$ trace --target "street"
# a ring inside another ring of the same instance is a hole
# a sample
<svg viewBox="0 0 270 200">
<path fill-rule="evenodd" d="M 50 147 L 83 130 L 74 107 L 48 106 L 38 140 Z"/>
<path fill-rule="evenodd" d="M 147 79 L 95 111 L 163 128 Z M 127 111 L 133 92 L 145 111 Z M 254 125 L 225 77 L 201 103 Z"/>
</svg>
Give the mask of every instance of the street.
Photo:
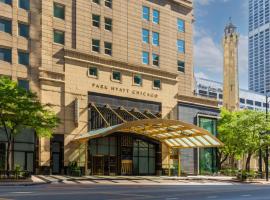
<svg viewBox="0 0 270 200">
<path fill-rule="evenodd" d="M 269 192 L 270 186 L 268 185 L 254 185 L 246 184 L 224 185 L 179 185 L 175 186 L 163 185 L 159 186 L 143 185 L 104 185 L 92 184 L 80 185 L 76 184 L 72 185 L 58 184 L 43 184 L 45 185 L 29 186 L 6 186 L 0 187 L 0 200 L 40 200 L 51 200 L 55 199 L 60 200 L 82 200 L 80 199 L 103 200 L 107 199 L 110 200 L 146 200 L 150 199 L 157 200 L 205 200 L 209 199 L 226 200 L 269 200 L 270 198 Z"/>
</svg>

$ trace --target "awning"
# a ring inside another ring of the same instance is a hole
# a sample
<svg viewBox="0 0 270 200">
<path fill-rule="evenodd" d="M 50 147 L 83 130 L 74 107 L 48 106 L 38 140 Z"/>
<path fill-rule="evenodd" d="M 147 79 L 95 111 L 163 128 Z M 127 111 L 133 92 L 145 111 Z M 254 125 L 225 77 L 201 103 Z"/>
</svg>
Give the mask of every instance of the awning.
<svg viewBox="0 0 270 200">
<path fill-rule="evenodd" d="M 210 147 L 219 147 L 223 146 L 222 142 L 221 142 L 214 136 L 206 130 L 191 124 L 185 123 L 181 121 L 156 118 L 154 119 L 144 119 L 132 121 L 125 122 L 120 124 L 96 130 L 94 130 L 84 134 L 81 134 L 74 139 L 74 141 L 84 142 L 91 139 L 103 137 L 107 136 L 114 133 L 119 132 L 130 134 L 138 134 L 157 140 L 166 144 L 171 148 L 194 148 L 201 147 L 199 148 Z"/>
</svg>

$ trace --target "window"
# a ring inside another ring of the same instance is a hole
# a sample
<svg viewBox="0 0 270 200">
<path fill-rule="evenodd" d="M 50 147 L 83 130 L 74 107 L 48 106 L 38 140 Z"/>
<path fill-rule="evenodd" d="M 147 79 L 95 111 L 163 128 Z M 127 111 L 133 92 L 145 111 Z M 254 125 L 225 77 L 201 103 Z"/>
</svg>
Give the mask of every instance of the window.
<svg viewBox="0 0 270 200">
<path fill-rule="evenodd" d="M 0 0 L 0 3 L 3 3 L 11 5 L 12 4 L 12 0 Z"/>
<path fill-rule="evenodd" d="M 92 25 L 99 28 L 100 26 L 100 16 L 98 15 L 92 14 Z"/>
<path fill-rule="evenodd" d="M 112 43 L 108 42 L 104 42 L 105 52 L 106 55 L 112 55 Z"/>
<path fill-rule="evenodd" d="M 245 99 L 241 98 L 240 99 L 240 103 L 245 103 Z"/>
<path fill-rule="evenodd" d="M 99 4 L 100 4 L 100 0 L 92 0 L 94 3 Z"/>
<path fill-rule="evenodd" d="M 161 89 L 161 81 L 158 79 L 154 79 L 153 82 L 153 88 L 156 89 Z"/>
<path fill-rule="evenodd" d="M 22 65 L 28 66 L 29 64 L 29 53 L 25 52 L 18 51 L 18 63 Z"/>
<path fill-rule="evenodd" d="M 149 64 L 149 52 L 145 52 L 145 50 L 142 54 L 142 63 L 145 64 Z"/>
<path fill-rule="evenodd" d="M 29 0 L 19 0 L 19 8 L 26 9 L 24 10 L 29 10 L 30 9 L 30 5 Z"/>
<path fill-rule="evenodd" d="M 4 32 L 9 33 L 11 34 L 12 30 L 12 24 L 11 20 L 4 19 L 0 19 L 0 31 Z"/>
<path fill-rule="evenodd" d="M 18 81 L 18 87 L 25 89 L 27 91 L 31 90 L 30 89 L 29 82 L 28 80 L 20 79 Z"/>
<path fill-rule="evenodd" d="M 105 0 L 105 6 L 111 8 L 112 8 L 112 0 Z"/>
<path fill-rule="evenodd" d="M 153 53 L 152 56 L 152 61 L 154 66 L 159 66 L 159 55 Z"/>
<path fill-rule="evenodd" d="M 106 18 L 105 16 L 105 30 L 112 31 L 112 19 L 110 18 Z"/>
<path fill-rule="evenodd" d="M 65 18 L 65 6 L 57 3 L 54 3 L 54 17 L 59 18 L 64 20 Z"/>
<path fill-rule="evenodd" d="M 185 62 L 178 60 L 178 71 L 181 72 L 185 72 Z"/>
<path fill-rule="evenodd" d="M 19 36 L 21 36 L 27 38 L 29 37 L 29 25 L 21 23 L 18 24 L 18 28 Z"/>
<path fill-rule="evenodd" d="M 142 76 L 138 74 L 135 74 L 133 77 L 133 81 L 134 85 L 141 86 L 142 86 Z"/>
<path fill-rule="evenodd" d="M 92 51 L 99 52 L 100 52 L 100 40 L 92 39 Z"/>
<path fill-rule="evenodd" d="M 262 105 L 262 103 L 257 101 L 255 101 L 255 105 L 259 107 L 263 106 Z"/>
<path fill-rule="evenodd" d="M 12 61 L 12 54 L 11 49 L 4 48 L 0 48 L 0 60 L 3 61 L 11 63 Z"/>
<path fill-rule="evenodd" d="M 143 17 L 142 15 L 143 19 L 144 19 L 148 21 L 149 21 L 150 17 L 150 11 L 149 7 L 144 6 L 142 7 L 143 13 Z"/>
<path fill-rule="evenodd" d="M 121 72 L 117 71 L 113 71 L 112 74 L 112 80 L 119 82 L 121 82 Z"/>
<path fill-rule="evenodd" d="M 142 29 L 142 39 L 144 43 L 149 43 L 149 30 L 145 29 Z"/>
<path fill-rule="evenodd" d="M 178 31 L 181 32 L 185 32 L 185 24 L 184 20 L 178 18 L 177 21 Z"/>
<path fill-rule="evenodd" d="M 159 11 L 154 9 L 153 12 L 153 23 L 158 24 L 159 24 Z"/>
<path fill-rule="evenodd" d="M 159 33 L 155 32 L 153 32 L 152 37 L 152 44 L 156 46 L 159 46 Z"/>
<path fill-rule="evenodd" d="M 178 39 L 177 42 L 177 46 L 179 54 L 180 53 L 184 53 L 185 51 L 185 42 L 182 40 Z"/>
<path fill-rule="evenodd" d="M 56 43 L 64 45 L 65 41 L 65 33 L 62 31 L 54 30 L 54 43 Z"/>
<path fill-rule="evenodd" d="M 88 75 L 92 77 L 98 77 L 98 69 L 95 67 L 89 67 L 88 71 Z"/>
<path fill-rule="evenodd" d="M 251 100 L 247 99 L 246 103 L 247 101 L 247 104 L 252 105 L 253 105 L 253 100 Z"/>
</svg>

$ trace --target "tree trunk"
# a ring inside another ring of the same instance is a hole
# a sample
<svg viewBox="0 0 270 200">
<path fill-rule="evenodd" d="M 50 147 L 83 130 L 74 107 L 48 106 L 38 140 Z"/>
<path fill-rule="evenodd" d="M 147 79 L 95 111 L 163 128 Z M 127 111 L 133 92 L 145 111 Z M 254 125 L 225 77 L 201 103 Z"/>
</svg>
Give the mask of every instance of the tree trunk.
<svg viewBox="0 0 270 200">
<path fill-rule="evenodd" d="M 246 171 L 248 171 L 249 173 L 250 169 L 250 163 L 252 154 L 250 153 L 249 153 L 246 160 Z"/>
<path fill-rule="evenodd" d="M 7 151 L 6 164 L 7 168 L 6 166 L 7 171 L 9 171 L 11 166 L 11 142 L 9 139 L 7 142 Z"/>
</svg>

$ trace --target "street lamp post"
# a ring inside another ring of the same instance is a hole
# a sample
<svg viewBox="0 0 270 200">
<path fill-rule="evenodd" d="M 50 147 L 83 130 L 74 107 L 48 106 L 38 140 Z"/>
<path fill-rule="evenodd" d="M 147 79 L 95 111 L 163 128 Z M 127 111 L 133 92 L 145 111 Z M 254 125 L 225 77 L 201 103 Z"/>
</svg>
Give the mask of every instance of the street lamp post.
<svg viewBox="0 0 270 200">
<path fill-rule="evenodd" d="M 267 143 L 266 147 L 265 151 L 266 149 L 266 153 L 265 157 L 266 155 L 265 165 L 266 179 L 267 182 L 269 179 L 269 173 L 268 164 L 269 166 L 268 160 L 269 154 L 268 149 L 268 145 Z M 266 121 L 268 121 L 268 102 L 269 104 L 268 99 L 268 94 L 266 94 Z"/>
</svg>

